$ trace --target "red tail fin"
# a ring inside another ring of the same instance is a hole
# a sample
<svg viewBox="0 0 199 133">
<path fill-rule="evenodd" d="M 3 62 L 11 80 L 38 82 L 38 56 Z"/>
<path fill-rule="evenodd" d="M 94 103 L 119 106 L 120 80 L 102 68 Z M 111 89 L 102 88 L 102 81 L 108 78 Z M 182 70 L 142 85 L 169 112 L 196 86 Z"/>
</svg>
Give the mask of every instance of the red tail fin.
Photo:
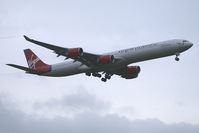
<svg viewBox="0 0 199 133">
<path fill-rule="evenodd" d="M 38 55 L 36 55 L 31 51 L 33 50 L 28 49 L 24 50 L 24 51 L 27 61 L 28 65 L 30 69 L 33 69 L 39 72 L 43 72 L 51 70 L 50 69 L 50 65 L 46 64 L 41 60 L 36 56 Z"/>
</svg>

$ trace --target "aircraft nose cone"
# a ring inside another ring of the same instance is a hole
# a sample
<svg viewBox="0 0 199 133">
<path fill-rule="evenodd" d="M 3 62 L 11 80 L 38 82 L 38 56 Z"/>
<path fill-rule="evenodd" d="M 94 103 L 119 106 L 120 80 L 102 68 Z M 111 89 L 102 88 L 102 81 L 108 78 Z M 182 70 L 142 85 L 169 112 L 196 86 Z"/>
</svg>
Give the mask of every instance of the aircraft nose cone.
<svg viewBox="0 0 199 133">
<path fill-rule="evenodd" d="M 188 42 L 188 46 L 190 49 L 193 45 L 194 44 L 190 42 L 189 44 Z"/>
<path fill-rule="evenodd" d="M 188 49 L 192 47 L 193 45 L 193 43 L 191 42 L 188 42 L 184 43 L 184 48 Z"/>
<path fill-rule="evenodd" d="M 183 49 L 186 50 L 192 47 L 193 45 L 194 44 L 190 42 L 186 42 L 185 44 L 184 42 Z"/>
</svg>

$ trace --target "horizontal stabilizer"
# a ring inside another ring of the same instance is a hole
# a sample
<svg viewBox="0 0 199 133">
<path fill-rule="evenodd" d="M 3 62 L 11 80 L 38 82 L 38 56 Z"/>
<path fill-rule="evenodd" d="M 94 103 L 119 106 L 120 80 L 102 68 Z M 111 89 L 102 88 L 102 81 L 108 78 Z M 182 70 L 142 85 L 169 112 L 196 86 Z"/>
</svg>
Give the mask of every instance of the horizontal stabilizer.
<svg viewBox="0 0 199 133">
<path fill-rule="evenodd" d="M 28 73 L 34 74 L 38 74 L 38 72 L 37 71 L 26 67 L 13 64 L 6 64 L 6 65 L 16 68 L 26 71 Z"/>
</svg>

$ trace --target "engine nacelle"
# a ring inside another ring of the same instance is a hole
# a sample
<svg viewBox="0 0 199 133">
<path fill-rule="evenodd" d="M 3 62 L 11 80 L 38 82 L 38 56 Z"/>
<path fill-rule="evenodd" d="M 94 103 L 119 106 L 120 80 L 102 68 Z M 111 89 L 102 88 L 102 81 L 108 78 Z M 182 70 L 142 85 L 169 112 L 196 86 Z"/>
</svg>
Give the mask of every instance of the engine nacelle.
<svg viewBox="0 0 199 133">
<path fill-rule="evenodd" d="M 115 63 L 114 62 L 115 60 L 113 55 L 103 55 L 105 56 L 100 56 L 98 59 L 98 63 L 103 64 Z"/>
<path fill-rule="evenodd" d="M 68 49 L 67 53 L 67 57 L 70 57 L 68 58 L 73 57 L 83 56 L 83 49 L 81 48 L 71 48 L 73 49 Z"/>
<path fill-rule="evenodd" d="M 127 69 L 126 73 L 133 74 L 137 73 L 137 75 L 140 71 L 141 70 L 139 66 L 128 66 Z"/>
<path fill-rule="evenodd" d="M 126 79 L 130 79 L 137 78 L 138 75 L 140 71 L 141 70 L 139 66 L 131 66 L 127 67 L 127 68 L 123 75 L 121 76 Z"/>
<path fill-rule="evenodd" d="M 131 79 L 139 77 L 138 76 L 138 74 L 125 74 L 121 76 L 126 79 Z"/>
</svg>

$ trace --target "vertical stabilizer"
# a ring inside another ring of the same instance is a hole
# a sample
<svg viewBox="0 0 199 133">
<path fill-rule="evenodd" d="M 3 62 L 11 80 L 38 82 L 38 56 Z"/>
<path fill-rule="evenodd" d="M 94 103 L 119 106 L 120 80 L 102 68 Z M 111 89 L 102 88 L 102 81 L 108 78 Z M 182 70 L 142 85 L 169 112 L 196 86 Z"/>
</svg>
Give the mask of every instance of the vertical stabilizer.
<svg viewBox="0 0 199 133">
<path fill-rule="evenodd" d="M 35 70 L 39 72 L 45 72 L 50 70 L 50 65 L 46 64 L 41 60 L 37 57 L 37 55 L 33 53 L 33 51 L 29 49 L 25 49 L 24 51 L 27 61 L 29 68 Z"/>
</svg>

